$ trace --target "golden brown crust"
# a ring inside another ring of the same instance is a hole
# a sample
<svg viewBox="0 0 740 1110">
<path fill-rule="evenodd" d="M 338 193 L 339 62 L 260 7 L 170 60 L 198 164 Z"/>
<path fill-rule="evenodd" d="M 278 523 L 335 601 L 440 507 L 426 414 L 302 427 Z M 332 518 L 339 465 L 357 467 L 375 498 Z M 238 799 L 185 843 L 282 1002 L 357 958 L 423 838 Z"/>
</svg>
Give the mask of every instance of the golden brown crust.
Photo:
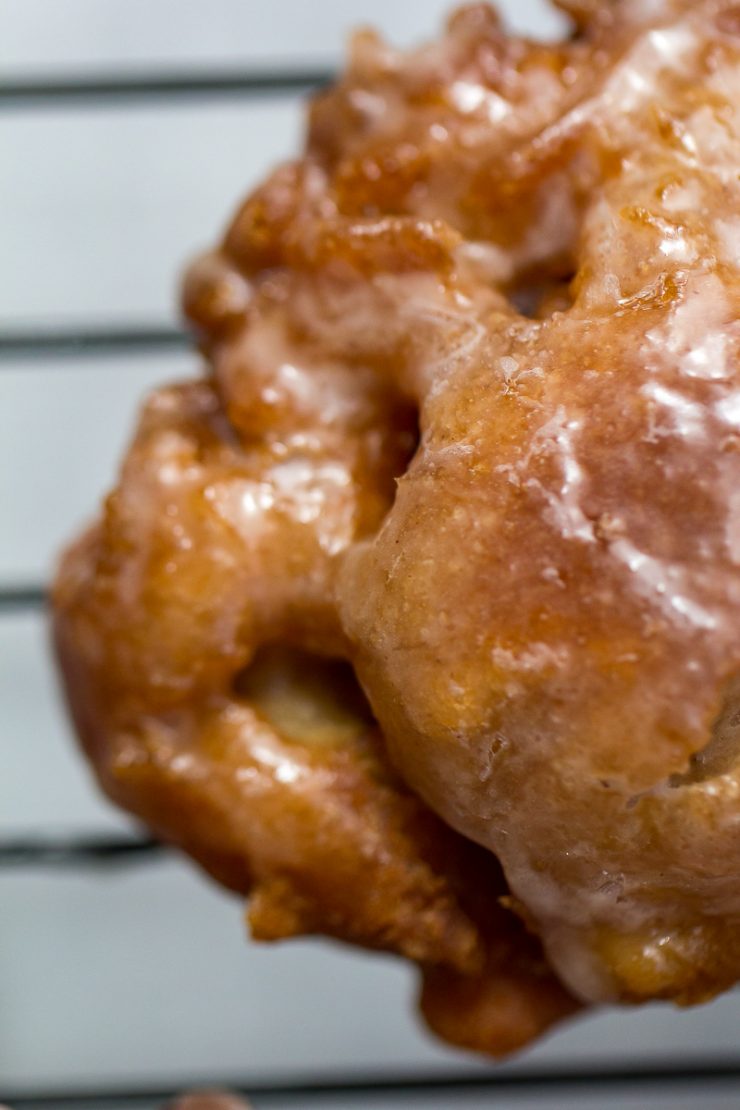
<svg viewBox="0 0 740 1110">
<path fill-rule="evenodd" d="M 251 1110 L 251 1104 L 242 1097 L 229 1092 L 216 1089 L 193 1091 L 181 1094 L 165 1104 L 162 1110 Z"/>
<path fill-rule="evenodd" d="M 471 905 L 470 886 L 480 881 L 501 894 L 507 889 L 496 860 L 454 834 L 413 796 L 387 765 L 379 735 L 350 667 L 332 601 L 331 573 L 338 554 L 390 500 L 386 467 L 404 465 L 411 445 L 404 421 L 370 428 L 376 401 L 367 402 L 359 421 L 353 404 L 347 444 L 334 427 L 308 449 L 304 433 L 292 455 L 282 439 L 271 450 L 269 438 L 239 443 L 211 384 L 196 382 L 156 392 L 147 404 L 117 491 L 108 500 L 102 521 L 66 553 L 55 589 L 56 640 L 69 702 L 81 738 L 107 793 L 165 839 L 175 841 L 223 885 L 250 898 L 249 921 L 254 936 L 265 941 L 314 932 L 398 953 L 428 968 L 445 967 L 452 980 L 494 979 L 501 934 L 510 937 L 506 969 L 522 965 L 503 1040 L 489 1039 L 486 1049 L 497 1054 L 528 1041 L 540 1013 L 539 1031 L 556 1016 L 537 1002 L 539 982 L 549 976 L 539 949 L 510 912 L 496 908 L 493 916 Z M 365 435 L 376 434 L 382 458 L 371 469 L 354 469 Z M 553 985 L 563 1015 L 573 1007 L 567 993 Z M 523 1006 L 534 1015 L 524 1027 L 517 1024 Z"/>
<path fill-rule="evenodd" d="M 552 130 L 553 154 L 577 140 L 579 172 L 589 176 L 569 308 L 533 322 L 499 311 L 463 367 L 421 397 L 422 443 L 378 538 L 348 554 L 344 570 L 343 623 L 356 645 L 359 669 L 400 772 L 450 824 L 495 851 L 559 973 L 584 998 L 701 1000 L 734 982 L 740 974 L 736 732 L 740 580 L 734 518 L 739 461 L 735 450 L 740 298 L 735 216 L 738 200 L 740 38 L 727 31 L 727 10 L 710 4 L 664 4 L 655 27 L 636 27 L 584 102 Z"/>
<path fill-rule="evenodd" d="M 369 32 L 356 38 L 346 76 L 313 103 L 306 156 L 279 169 L 242 205 L 219 248 L 190 270 L 183 297 L 211 369 L 209 379 L 154 394 L 101 521 L 64 559 L 55 592 L 57 646 L 78 728 L 106 791 L 233 889 L 252 893 L 251 928 L 264 939 L 316 931 L 405 954 L 424 967 L 423 1012 L 446 1039 L 497 1054 L 519 1046 L 575 1007 L 540 951 L 581 998 L 702 1000 L 740 976 L 736 763 L 740 595 L 737 547 L 740 192 L 740 39 L 729 2 L 562 0 L 578 27 L 571 41 L 551 47 L 508 37 L 490 8 L 476 4 L 454 15 L 442 42 L 402 57 Z M 351 692 L 356 668 L 373 713 Z"/>
</svg>

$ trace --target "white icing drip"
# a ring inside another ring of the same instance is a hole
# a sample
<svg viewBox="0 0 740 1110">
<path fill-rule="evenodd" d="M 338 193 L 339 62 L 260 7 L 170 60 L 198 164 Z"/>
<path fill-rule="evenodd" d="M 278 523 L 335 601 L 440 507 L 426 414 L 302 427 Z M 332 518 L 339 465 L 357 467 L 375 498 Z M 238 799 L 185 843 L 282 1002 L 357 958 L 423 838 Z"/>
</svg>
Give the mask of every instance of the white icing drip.
<svg viewBox="0 0 740 1110">
<path fill-rule="evenodd" d="M 730 491 L 727 504 L 726 529 L 726 541 L 730 559 L 735 565 L 740 565 L 740 489 Z"/>
<path fill-rule="evenodd" d="M 677 70 L 689 64 L 689 55 L 700 47 L 700 39 L 692 27 L 680 24 L 673 27 L 653 30 L 637 39 L 636 43 L 607 81 L 599 98 L 612 119 L 619 119 L 619 113 L 631 113 L 649 99 L 656 97 L 661 72 L 667 69 Z"/>
<path fill-rule="evenodd" d="M 662 202 L 664 210 L 669 213 L 678 213 L 693 212 L 702 202 L 703 198 L 701 189 L 697 181 L 690 179 L 687 183 L 670 185 L 665 191 Z"/>
<path fill-rule="evenodd" d="M 470 267 L 485 280 L 495 283 L 503 283 L 509 280 L 513 275 L 515 267 L 510 252 L 491 243 L 475 241 L 464 241 L 457 249 L 457 258 L 459 262 Z"/>
<path fill-rule="evenodd" d="M 715 412 L 721 421 L 733 428 L 740 429 L 740 390 L 736 390 L 715 404 Z"/>
<path fill-rule="evenodd" d="M 677 433 L 686 439 L 702 440 L 706 435 L 706 414 L 704 406 L 690 400 L 682 394 L 655 381 L 647 383 L 642 389 L 643 393 L 662 407 L 668 410 L 674 422 Z"/>
<path fill-rule="evenodd" d="M 740 270 L 740 217 L 732 216 L 726 219 L 715 219 L 714 224 L 715 233 L 722 251 L 723 259 L 736 268 Z"/>
<path fill-rule="evenodd" d="M 716 274 L 696 276 L 685 290 L 682 301 L 672 310 L 663 323 L 646 334 L 651 356 L 661 365 L 673 370 L 677 364 L 686 376 L 710 380 L 723 380 L 731 377 L 734 371 L 727 358 L 727 326 L 732 312 L 724 286 Z"/>
<path fill-rule="evenodd" d="M 553 421 L 546 426 L 554 431 L 554 441 L 557 445 L 563 473 L 563 480 L 557 498 L 548 497 L 551 512 L 554 516 L 563 535 L 569 538 L 582 540 L 591 543 L 595 542 L 593 523 L 584 513 L 580 505 L 580 498 L 584 481 L 583 471 L 577 459 L 574 447 L 574 437 L 583 424 L 578 420 L 565 421 L 562 409 Z"/>
<path fill-rule="evenodd" d="M 311 771 L 306 767 L 288 757 L 283 750 L 270 745 L 269 738 L 264 740 L 252 740 L 249 751 L 250 758 L 256 762 L 256 766 L 243 766 L 236 769 L 235 774 L 237 781 L 244 783 L 253 782 L 266 773 L 280 783 L 288 785 L 311 778 Z"/>
<path fill-rule="evenodd" d="M 360 87 L 352 89 L 348 96 L 353 108 L 369 122 L 385 124 L 387 120 L 388 106 L 388 101 L 386 97 L 376 92 Z"/>
<path fill-rule="evenodd" d="M 450 98 L 454 106 L 461 112 L 466 114 L 477 112 L 481 109 L 490 123 L 498 123 L 511 113 L 512 109 L 510 104 L 494 91 L 478 83 L 464 80 L 458 80 L 451 85 L 449 91 Z"/>
<path fill-rule="evenodd" d="M 685 237 L 678 229 L 675 235 L 666 235 L 661 241 L 659 247 L 660 253 L 674 261 L 689 263 L 695 261 L 697 257 L 697 253 L 695 247 L 687 241 Z"/>
<path fill-rule="evenodd" d="M 709 630 L 717 627 L 718 619 L 716 615 L 690 598 L 691 576 L 684 568 L 670 564 L 642 552 L 628 538 L 618 538 L 610 544 L 610 554 L 624 564 L 634 576 L 637 586 L 651 599 L 657 599 L 662 609 L 669 614 L 678 615 L 697 627 Z"/>
<path fill-rule="evenodd" d="M 568 651 L 565 646 L 555 647 L 543 642 L 539 643 L 535 642 L 522 649 L 515 651 L 496 645 L 491 651 L 491 659 L 494 665 L 506 672 L 521 670 L 533 672 L 538 672 L 563 666 L 567 663 Z"/>
</svg>

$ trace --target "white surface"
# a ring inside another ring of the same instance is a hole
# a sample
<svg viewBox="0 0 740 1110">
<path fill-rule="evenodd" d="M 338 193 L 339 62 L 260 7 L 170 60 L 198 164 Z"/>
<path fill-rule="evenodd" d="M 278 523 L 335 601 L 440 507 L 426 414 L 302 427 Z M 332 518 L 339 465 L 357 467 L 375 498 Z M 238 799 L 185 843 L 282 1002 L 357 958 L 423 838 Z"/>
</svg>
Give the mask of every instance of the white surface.
<svg viewBox="0 0 740 1110">
<path fill-rule="evenodd" d="M 433 1045 L 422 1033 L 410 1009 L 412 971 L 394 962 L 309 942 L 268 949 L 245 943 L 239 906 L 199 879 L 185 864 L 172 861 L 113 875 L 0 874 L 0 1086 L 160 1082 L 178 1089 L 192 1079 L 238 1075 L 281 1082 L 295 1075 L 477 1068 L 481 1065 Z M 213 101 L 203 104 L 0 111 L 0 323 L 92 324 L 117 319 L 165 320 L 171 313 L 176 270 L 189 253 L 212 241 L 245 188 L 273 161 L 292 151 L 298 119 L 295 102 Z M 345 26 L 368 16 L 402 42 L 427 33 L 438 23 L 444 2 L 277 0 L 13 0 L 0 0 L 0 64 L 3 76 L 168 63 L 173 65 L 335 58 Z M 195 359 L 185 356 L 41 359 L 0 368 L 0 582 L 26 582 L 46 573 L 54 550 L 91 511 L 111 479 L 140 394 L 156 382 L 191 372 Z M 95 793 L 60 713 L 40 615 L 0 618 L 0 829 L 124 829 L 128 824 Z M 558 1033 L 509 1067 L 574 1067 L 580 1062 L 633 1066 L 642 1061 L 740 1055 L 740 994 L 686 1013 L 659 1007 L 591 1016 Z M 604 1107 L 719 1107 L 740 1105 L 737 1095 L 717 1096 L 694 1089 L 652 1099 L 650 1094 L 453 1095 L 396 1104 L 408 1106 Z M 301 1100 L 300 1107 L 396 1106 L 387 1096 L 374 1100 Z M 510 1 L 504 7 L 532 30 L 542 4 Z"/>
<path fill-rule="evenodd" d="M 0 703 L 2 707 L 3 739 L 0 749 L 0 834 L 41 832 L 52 833 L 56 830 L 93 831 L 130 828 L 130 823 L 99 795 L 73 743 L 71 731 L 63 714 L 59 691 L 49 654 L 48 631 L 43 613 L 23 613 L 4 616 L 0 621 Z M 0 922 L 7 908 L 0 897 Z M 0 998 L 4 992 L 0 975 Z M 0 887 L 5 877 L 0 870 Z M 2 1035 L 0 1031 L 0 1056 L 2 1052 Z"/>
<path fill-rule="evenodd" d="M 187 377 L 200 366 L 197 354 L 143 356 L 137 353 L 118 357 L 88 355 L 55 359 L 42 357 L 0 365 L 0 520 L 3 526 L 0 547 L 0 583 L 30 583 L 46 578 L 59 548 L 94 514 L 101 496 L 112 486 L 120 456 L 132 432 L 137 410 L 143 396 L 156 384 Z"/>
<path fill-rule="evenodd" d="M 434 34 L 452 5 L 445 0 L 327 0 L 272 0 L 268 3 L 253 0 L 121 0 L 0 0 L 0 62 L 6 74 L 64 70 L 77 72 L 81 66 L 98 71 L 110 66 L 199 63 L 210 66 L 215 62 L 229 63 L 336 59 L 351 28 L 368 22 L 382 29 L 392 41 L 407 45 Z M 517 28 L 545 36 L 562 23 L 543 0 L 509 0 L 499 5 Z"/>
<path fill-rule="evenodd" d="M 0 1077 L 4 1086 L 101 1085 L 130 1081 L 180 1084 L 210 1076 L 243 1075 L 252 1080 L 367 1069 L 455 1064 L 425 1043 L 412 1022 L 408 1006 L 412 971 L 397 963 L 304 941 L 277 949 L 246 944 L 239 905 L 195 877 L 187 865 L 173 861 L 106 878 L 59 875 L 0 879 L 0 972 L 3 1003 L 0 1012 Z"/>
<path fill-rule="evenodd" d="M 302 120 L 299 99 L 288 100 L 180 102 L 175 105 L 145 104 L 89 109 L 0 111 L 0 329 L 37 322 L 63 324 L 140 320 L 157 322 L 174 316 L 179 272 L 190 257 L 215 243 L 237 203 L 270 167 L 297 151 Z"/>
</svg>

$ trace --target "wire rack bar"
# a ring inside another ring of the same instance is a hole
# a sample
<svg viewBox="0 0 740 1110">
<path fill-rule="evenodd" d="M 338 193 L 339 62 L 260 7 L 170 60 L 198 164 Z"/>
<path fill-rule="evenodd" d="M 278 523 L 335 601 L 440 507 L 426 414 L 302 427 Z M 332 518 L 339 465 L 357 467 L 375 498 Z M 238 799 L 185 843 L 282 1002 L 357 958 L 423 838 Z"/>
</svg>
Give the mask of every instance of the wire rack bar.
<svg viewBox="0 0 740 1110">
<path fill-rule="evenodd" d="M 166 849 L 159 842 L 151 838 L 142 837 L 136 838 L 111 835 L 81 836 L 33 836 L 0 837 L 0 869 L 73 868 L 102 867 L 125 864 L 140 864 L 160 854 Z"/>
<path fill-rule="evenodd" d="M 101 102 L 116 103 L 222 97 L 238 97 L 255 98 L 306 92 L 331 82 L 335 76 L 334 70 L 325 64 L 300 69 L 286 68 L 257 71 L 188 71 L 120 73 L 112 76 L 106 73 L 90 73 L 83 75 L 47 75 L 41 78 L 7 80 L 0 82 L 0 109 L 44 107 L 93 106 Z"/>
<path fill-rule="evenodd" d="M 0 586 L 0 616 L 20 611 L 37 610 L 42 608 L 46 605 L 47 597 L 45 589 L 41 585 Z"/>
<path fill-rule="evenodd" d="M 193 342 L 186 330 L 172 325 L 131 324 L 73 328 L 38 328 L 0 331 L 0 364 L 27 358 L 35 359 L 44 356 L 111 356 L 127 352 L 178 351 L 187 349 Z"/>
<path fill-rule="evenodd" d="M 534 1070 L 524 1073 L 495 1072 L 482 1075 L 363 1077 L 338 1080 L 313 1080 L 279 1084 L 219 1079 L 216 1085 L 260 1100 L 341 1095 L 353 1096 L 374 1095 L 406 1095 L 438 1092 L 488 1091 L 492 1093 L 510 1091 L 567 1091 L 592 1086 L 615 1089 L 639 1085 L 641 1090 L 663 1086 L 696 1085 L 698 1099 L 701 1090 L 709 1085 L 740 1084 L 740 1063 L 724 1060 L 709 1061 L 705 1058 L 694 1062 L 675 1064 L 669 1062 L 637 1068 L 611 1069 L 592 1068 L 560 1070 Z M 102 1109 L 136 1101 L 157 1107 L 172 1097 L 172 1088 L 153 1086 L 137 1088 L 54 1092 L 0 1091 L 0 1100 L 18 1110 L 40 1110 L 51 1107 L 61 1110 L 77 1105 L 93 1104 Z M 188 1080 L 186 1086 L 192 1089 L 214 1088 L 214 1078 L 200 1082 Z"/>
</svg>

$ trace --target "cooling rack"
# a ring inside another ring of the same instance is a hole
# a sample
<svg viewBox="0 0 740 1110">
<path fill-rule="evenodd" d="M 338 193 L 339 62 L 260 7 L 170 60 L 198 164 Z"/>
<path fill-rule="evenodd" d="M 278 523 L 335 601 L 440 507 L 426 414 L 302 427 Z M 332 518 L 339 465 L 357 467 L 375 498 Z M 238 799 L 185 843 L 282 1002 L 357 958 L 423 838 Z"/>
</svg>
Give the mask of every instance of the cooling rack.
<svg viewBox="0 0 740 1110">
<path fill-rule="evenodd" d="M 341 1081 L 312 1079 L 287 1083 L 248 1083 L 237 1075 L 209 1075 L 191 1086 L 219 1086 L 247 1093 L 256 1108 L 365 1107 L 481 1107 L 485 1106 L 538 1107 L 719 1107 L 740 1106 L 740 1064 L 698 1053 L 692 1058 L 637 1067 L 628 1060 L 608 1068 L 555 1069 L 428 1077 L 420 1073 L 385 1077 L 363 1076 Z M 73 105 L 127 101 L 145 104 L 179 99 L 254 98 L 308 91 L 327 82 L 332 75 L 327 69 L 247 72 L 163 72 L 50 76 L 45 79 L 0 81 L 0 112 L 31 112 L 37 107 L 62 111 Z M 0 333 L 0 364 L 32 363 L 41 356 L 55 355 L 58 367 L 73 366 L 75 355 L 117 356 L 125 353 L 129 358 L 186 349 L 189 337 L 177 327 L 117 324 L 106 327 L 5 330 Z M 81 836 L 62 833 L 51 836 L 1 836 L 0 841 L 0 871 L 82 871 L 109 876 L 126 869 L 148 867 L 169 850 L 150 838 L 119 835 Z M 133 1078 L 125 1087 L 0 1091 L 0 1101 L 19 1110 L 72 1110 L 76 1107 L 145 1110 L 162 1105 L 174 1092 Z M 42 583 L 30 582 L 24 585 L 0 584 L 0 616 L 44 607 L 45 591 Z"/>
</svg>

